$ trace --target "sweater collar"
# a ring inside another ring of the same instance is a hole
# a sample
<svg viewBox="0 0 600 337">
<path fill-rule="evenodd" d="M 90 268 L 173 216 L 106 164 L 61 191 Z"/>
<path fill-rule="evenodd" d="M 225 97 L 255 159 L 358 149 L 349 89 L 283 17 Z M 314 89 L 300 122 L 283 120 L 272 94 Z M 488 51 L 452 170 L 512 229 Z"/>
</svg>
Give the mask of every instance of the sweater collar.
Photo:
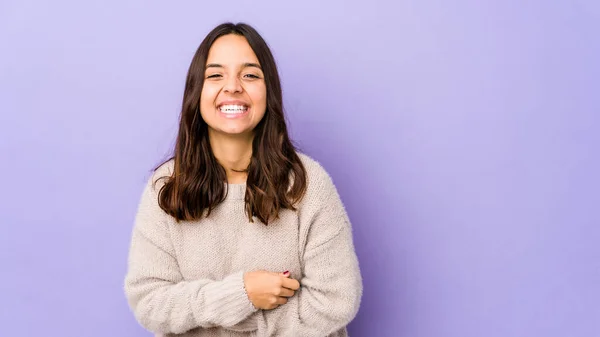
<svg viewBox="0 0 600 337">
<path fill-rule="evenodd" d="M 243 200 L 245 199 L 246 187 L 246 183 L 233 184 L 229 184 L 227 182 L 225 187 L 227 191 L 227 195 L 225 200 Z"/>
</svg>

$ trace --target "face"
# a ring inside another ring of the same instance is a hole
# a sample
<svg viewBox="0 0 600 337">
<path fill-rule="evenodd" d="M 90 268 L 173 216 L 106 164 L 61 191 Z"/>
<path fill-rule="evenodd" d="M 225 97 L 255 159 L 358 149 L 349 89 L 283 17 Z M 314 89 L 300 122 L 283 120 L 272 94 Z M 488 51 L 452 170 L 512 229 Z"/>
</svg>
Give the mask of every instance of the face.
<svg viewBox="0 0 600 337">
<path fill-rule="evenodd" d="M 209 132 L 215 132 L 230 135 L 251 135 L 253 130 L 263 117 L 266 110 L 266 87 L 262 70 L 257 58 L 244 36 L 229 34 L 219 38 L 214 42 L 209 51 L 200 103 L 201 116 L 209 127 Z"/>
</svg>

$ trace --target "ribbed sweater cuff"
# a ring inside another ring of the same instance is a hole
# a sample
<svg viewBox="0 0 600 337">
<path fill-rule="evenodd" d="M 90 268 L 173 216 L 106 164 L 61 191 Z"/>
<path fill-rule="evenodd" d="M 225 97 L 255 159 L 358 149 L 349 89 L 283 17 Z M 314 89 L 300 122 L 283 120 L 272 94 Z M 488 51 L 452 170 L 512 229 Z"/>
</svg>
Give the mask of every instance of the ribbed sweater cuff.
<svg viewBox="0 0 600 337">
<path fill-rule="evenodd" d="M 219 320 L 224 327 L 233 326 L 246 318 L 258 310 L 253 305 L 249 299 L 245 289 L 243 276 L 245 272 L 241 271 L 230 275 L 218 282 L 218 286 L 211 287 L 205 294 L 207 300 L 215 305 L 214 310 L 221 316 Z"/>
</svg>

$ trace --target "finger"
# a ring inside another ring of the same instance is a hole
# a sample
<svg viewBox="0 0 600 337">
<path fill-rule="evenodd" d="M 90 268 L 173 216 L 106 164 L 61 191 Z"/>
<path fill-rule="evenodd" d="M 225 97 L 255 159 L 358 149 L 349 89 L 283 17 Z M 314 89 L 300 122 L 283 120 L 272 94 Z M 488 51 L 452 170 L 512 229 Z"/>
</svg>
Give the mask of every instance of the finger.
<svg viewBox="0 0 600 337">
<path fill-rule="evenodd" d="M 293 279 L 285 278 L 287 279 L 283 279 L 282 285 L 285 289 L 286 288 L 293 290 L 297 290 L 300 288 L 300 284 L 297 280 Z"/>
<path fill-rule="evenodd" d="M 278 305 L 282 305 L 287 303 L 288 301 L 289 300 L 285 297 L 277 297 L 277 299 L 276 304 Z"/>
<path fill-rule="evenodd" d="M 295 293 L 295 291 L 285 288 L 280 288 L 280 290 L 278 296 L 285 297 L 292 297 Z"/>
<path fill-rule="evenodd" d="M 289 277 L 290 276 L 290 272 L 288 271 L 286 271 L 281 274 L 285 277 Z"/>
</svg>

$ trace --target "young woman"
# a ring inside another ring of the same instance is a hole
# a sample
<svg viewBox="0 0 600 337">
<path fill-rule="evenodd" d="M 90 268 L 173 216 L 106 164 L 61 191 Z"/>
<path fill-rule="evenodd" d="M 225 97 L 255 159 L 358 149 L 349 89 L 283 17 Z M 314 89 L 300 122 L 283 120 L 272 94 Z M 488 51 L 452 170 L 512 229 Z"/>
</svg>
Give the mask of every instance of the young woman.
<svg viewBox="0 0 600 337">
<path fill-rule="evenodd" d="M 321 165 L 306 155 L 296 151 L 289 138 L 283 112 L 281 86 L 274 58 L 262 37 L 250 25 L 225 23 L 214 28 L 202 42 L 192 60 L 186 82 L 178 135 L 173 157 L 155 170 L 142 195 L 132 235 L 125 289 L 129 304 L 137 319 L 145 328 L 159 335 L 174 336 L 347 336 L 346 326 L 357 314 L 362 294 L 362 279 L 353 243 L 351 224 L 332 180 Z"/>
</svg>

